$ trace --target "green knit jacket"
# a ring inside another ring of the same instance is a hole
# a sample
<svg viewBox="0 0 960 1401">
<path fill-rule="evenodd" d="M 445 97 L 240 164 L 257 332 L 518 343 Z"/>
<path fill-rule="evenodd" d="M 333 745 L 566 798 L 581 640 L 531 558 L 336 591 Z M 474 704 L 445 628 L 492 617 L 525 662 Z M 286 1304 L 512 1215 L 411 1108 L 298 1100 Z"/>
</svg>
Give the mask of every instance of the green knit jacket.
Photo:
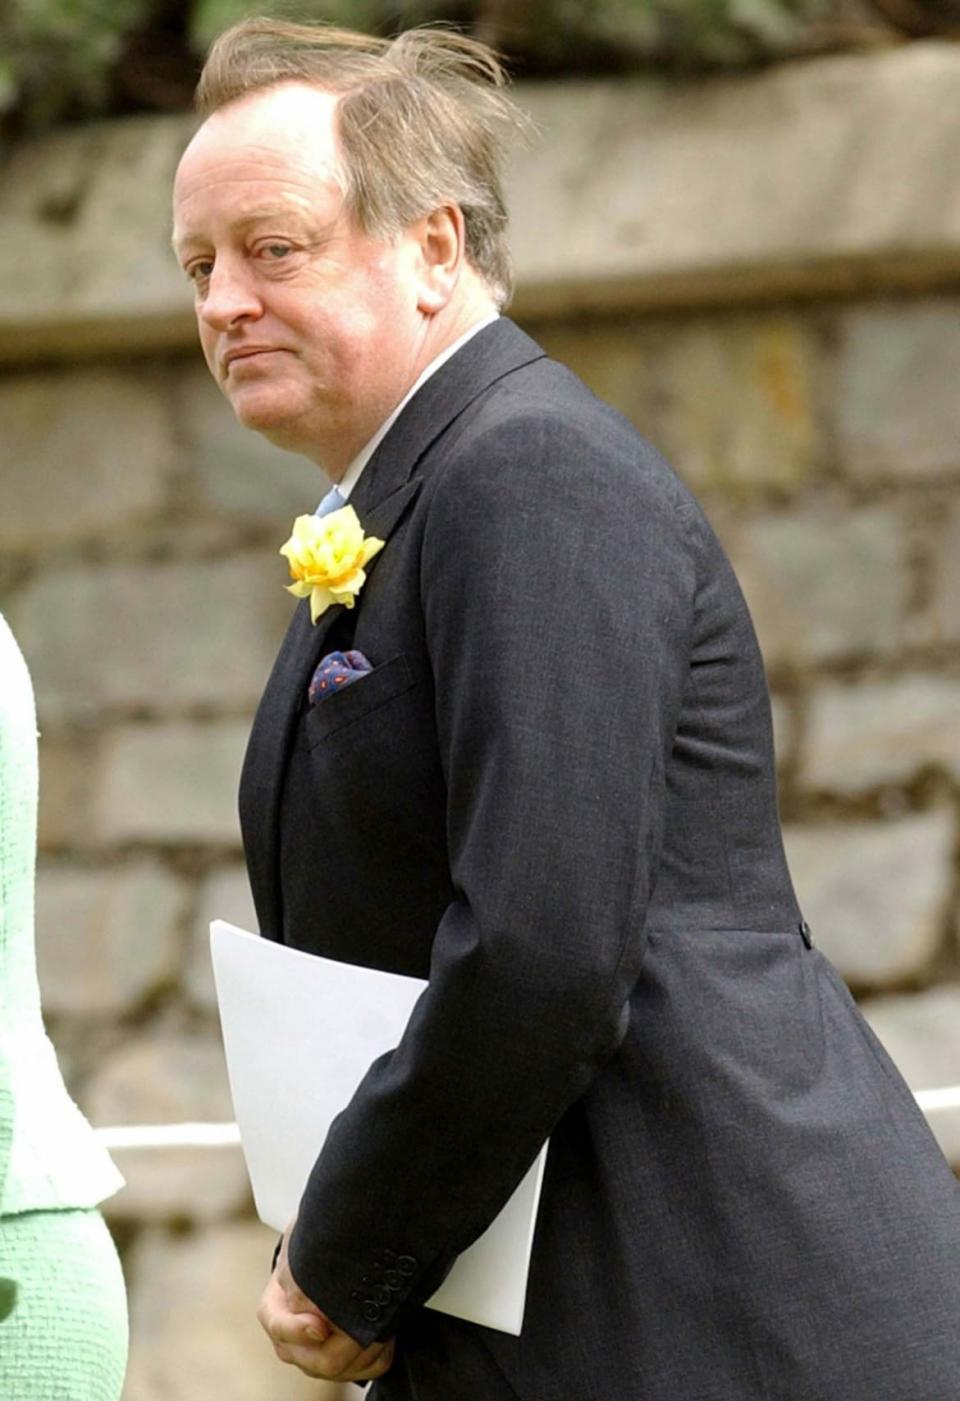
<svg viewBox="0 0 960 1401">
<path fill-rule="evenodd" d="M 34 902 L 38 775 L 37 727 L 33 693 L 27 668 L 10 628 L 0 614 L 0 1217 L 27 1211 L 92 1207 L 118 1190 L 124 1182 L 64 1086 L 53 1048 L 42 1025 L 34 943 Z"/>
</svg>

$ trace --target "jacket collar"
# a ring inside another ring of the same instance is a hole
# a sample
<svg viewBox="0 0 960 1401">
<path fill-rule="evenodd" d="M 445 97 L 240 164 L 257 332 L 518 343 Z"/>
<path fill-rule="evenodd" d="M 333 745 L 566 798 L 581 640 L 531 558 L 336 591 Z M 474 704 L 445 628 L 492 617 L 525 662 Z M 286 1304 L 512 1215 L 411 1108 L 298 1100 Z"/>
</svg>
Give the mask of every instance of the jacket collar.
<svg viewBox="0 0 960 1401">
<path fill-rule="evenodd" d="M 404 409 L 367 464 L 350 498 L 366 533 L 386 541 L 416 497 L 429 466 L 428 451 L 444 431 L 477 398 L 505 376 L 544 355 L 543 351 L 512 322 L 502 317 L 479 332 L 429 378 Z M 312 626 L 308 599 L 298 605 L 261 700 L 246 751 L 240 790 L 241 823 L 249 875 L 262 933 L 276 939 L 282 938 L 282 904 L 278 872 L 279 814 L 286 769 L 306 688 L 332 625 L 342 612 L 340 604 L 332 607 Z M 380 554 L 367 565 L 368 574 L 376 567 Z"/>
<path fill-rule="evenodd" d="M 437 438 L 476 399 L 500 379 L 528 363 L 544 356 L 543 350 L 508 319 L 503 316 L 477 333 L 427 380 L 408 403 L 367 464 L 350 498 L 363 522 L 366 513 L 407 482 Z"/>
</svg>

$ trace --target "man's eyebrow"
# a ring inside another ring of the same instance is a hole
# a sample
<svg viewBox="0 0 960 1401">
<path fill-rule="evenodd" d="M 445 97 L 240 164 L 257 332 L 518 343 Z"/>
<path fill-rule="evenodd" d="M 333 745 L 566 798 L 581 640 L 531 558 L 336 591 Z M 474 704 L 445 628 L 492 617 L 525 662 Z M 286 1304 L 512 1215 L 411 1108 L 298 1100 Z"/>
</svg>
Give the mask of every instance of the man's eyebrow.
<svg viewBox="0 0 960 1401">
<path fill-rule="evenodd" d="M 310 222 L 309 213 L 290 204 L 278 204 L 260 206 L 246 213 L 231 226 L 241 232 L 256 224 L 275 219 L 281 219 L 287 222 L 293 221 L 302 227 Z M 171 237 L 171 243 L 175 252 L 192 243 L 202 244 L 207 241 L 202 233 L 189 231 L 179 234 L 175 230 Z"/>
</svg>

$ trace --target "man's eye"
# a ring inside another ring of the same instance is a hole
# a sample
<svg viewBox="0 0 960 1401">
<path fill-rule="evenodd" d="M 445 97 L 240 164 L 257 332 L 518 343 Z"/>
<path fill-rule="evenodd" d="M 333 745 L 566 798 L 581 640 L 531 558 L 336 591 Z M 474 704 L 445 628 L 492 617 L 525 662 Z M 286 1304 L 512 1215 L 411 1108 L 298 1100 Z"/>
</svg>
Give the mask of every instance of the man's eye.
<svg viewBox="0 0 960 1401">
<path fill-rule="evenodd" d="M 262 246 L 260 250 L 261 255 L 270 260 L 279 260 L 287 256 L 293 251 L 291 245 L 285 243 L 273 242 Z"/>
<path fill-rule="evenodd" d="M 186 273 L 189 280 L 195 284 L 207 281 L 212 274 L 213 266 L 213 260 L 197 260 L 187 266 Z"/>
</svg>

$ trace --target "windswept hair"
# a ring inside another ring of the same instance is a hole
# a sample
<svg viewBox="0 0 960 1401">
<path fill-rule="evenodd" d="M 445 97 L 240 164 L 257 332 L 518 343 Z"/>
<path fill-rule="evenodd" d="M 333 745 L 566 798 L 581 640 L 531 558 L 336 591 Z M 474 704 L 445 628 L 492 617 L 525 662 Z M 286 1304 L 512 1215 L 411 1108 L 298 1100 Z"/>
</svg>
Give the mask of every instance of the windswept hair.
<svg viewBox="0 0 960 1401">
<path fill-rule="evenodd" d="M 444 202 L 458 204 L 466 222 L 466 256 L 502 307 L 511 297 L 512 275 L 505 235 L 507 216 L 501 181 L 508 139 L 526 130 L 527 120 L 506 93 L 507 76 L 496 54 L 485 44 L 448 29 L 433 26 L 413 28 L 390 40 L 324 24 L 300 24 L 272 18 L 251 18 L 229 28 L 212 45 L 196 89 L 196 107 L 204 117 L 249 94 L 289 81 L 304 82 L 338 95 L 338 134 L 343 158 L 346 206 L 360 227 L 375 237 L 390 238 Z"/>
</svg>

